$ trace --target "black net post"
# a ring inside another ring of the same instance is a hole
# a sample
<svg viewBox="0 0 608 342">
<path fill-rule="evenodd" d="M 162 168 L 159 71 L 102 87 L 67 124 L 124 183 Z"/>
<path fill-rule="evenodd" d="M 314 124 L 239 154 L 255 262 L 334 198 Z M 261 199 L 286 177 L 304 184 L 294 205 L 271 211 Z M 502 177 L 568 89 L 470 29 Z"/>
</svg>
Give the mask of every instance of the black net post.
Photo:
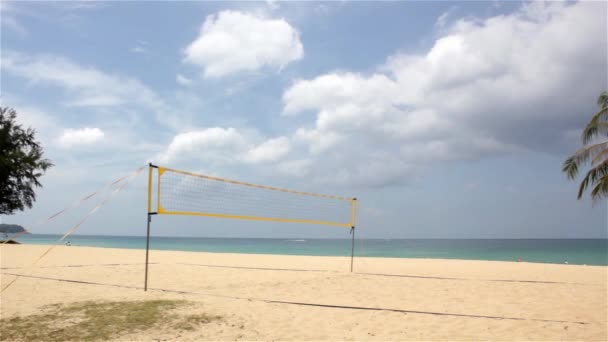
<svg viewBox="0 0 608 342">
<path fill-rule="evenodd" d="M 150 230 L 152 215 L 156 215 L 156 212 L 152 212 L 152 190 L 153 186 L 152 183 L 152 179 L 153 169 L 159 167 L 149 162 L 148 185 L 147 222 L 146 241 L 146 246 L 145 269 L 144 291 L 147 291 L 148 277 L 149 255 Z"/>
<path fill-rule="evenodd" d="M 351 245 L 351 272 L 353 272 L 354 255 L 355 237 L 355 226 L 352 226 L 351 229 L 352 240 Z"/>
<path fill-rule="evenodd" d="M 150 232 L 151 216 L 152 218 L 151 213 L 148 213 L 147 218 L 147 229 L 146 244 L 146 248 L 145 269 L 145 276 L 144 291 L 147 291 L 148 278 L 148 274 L 149 254 L 149 248 Z"/>
</svg>

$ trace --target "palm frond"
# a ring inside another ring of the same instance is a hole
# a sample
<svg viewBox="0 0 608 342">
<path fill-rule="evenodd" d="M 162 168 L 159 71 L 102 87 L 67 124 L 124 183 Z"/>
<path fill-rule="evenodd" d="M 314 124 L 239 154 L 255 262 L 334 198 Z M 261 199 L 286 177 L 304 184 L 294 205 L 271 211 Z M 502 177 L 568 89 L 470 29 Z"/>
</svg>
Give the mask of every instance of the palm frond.
<svg viewBox="0 0 608 342">
<path fill-rule="evenodd" d="M 606 132 L 606 126 L 608 123 L 608 107 L 604 107 L 594 115 L 583 131 L 581 137 L 583 144 L 588 144 L 592 140 L 599 134 L 602 132 Z"/>
<path fill-rule="evenodd" d="M 594 167 L 602 163 L 606 160 L 608 159 L 608 149 L 605 149 L 595 155 L 591 162 L 592 167 Z"/>
<path fill-rule="evenodd" d="M 599 198 L 608 197 L 608 90 L 601 92 L 597 100 L 599 111 L 594 114 L 589 122 L 584 129 L 581 135 L 581 139 L 583 143 L 583 147 L 577 151 L 565 161 L 562 167 L 562 172 L 566 173 L 569 179 L 573 179 L 577 177 L 581 165 L 591 160 L 591 168 L 582 180 L 579 186 L 578 193 L 579 200 L 587 189 L 592 186 L 591 196 L 595 204 Z M 597 138 L 601 138 L 602 142 L 597 142 Z"/>
<path fill-rule="evenodd" d="M 598 98 L 597 103 L 600 108 L 603 108 L 608 107 L 608 91 L 603 91 Z"/>
<path fill-rule="evenodd" d="M 601 199 L 605 197 L 608 197 L 608 175 L 605 175 L 597 181 L 595 186 L 593 190 L 591 191 L 591 195 L 593 202 L 593 204 L 595 204 Z"/>
<path fill-rule="evenodd" d="M 608 149 L 608 141 L 604 141 L 599 143 L 583 147 L 576 152 L 564 162 L 563 166 L 562 171 L 566 173 L 569 179 L 574 179 L 577 175 L 579 166 L 587 161 L 596 157 L 600 153 L 604 150 Z"/>
<path fill-rule="evenodd" d="M 578 164 L 575 160 L 574 156 L 570 156 L 564 163 L 562 168 L 562 172 L 566 172 L 568 179 L 575 179 L 578 174 Z"/>
<path fill-rule="evenodd" d="M 597 186 L 598 182 L 603 178 L 608 176 L 608 159 L 601 164 L 589 170 L 587 174 L 583 179 L 579 187 L 578 198 L 579 200 L 585 191 L 588 187 L 590 183 Z"/>
</svg>

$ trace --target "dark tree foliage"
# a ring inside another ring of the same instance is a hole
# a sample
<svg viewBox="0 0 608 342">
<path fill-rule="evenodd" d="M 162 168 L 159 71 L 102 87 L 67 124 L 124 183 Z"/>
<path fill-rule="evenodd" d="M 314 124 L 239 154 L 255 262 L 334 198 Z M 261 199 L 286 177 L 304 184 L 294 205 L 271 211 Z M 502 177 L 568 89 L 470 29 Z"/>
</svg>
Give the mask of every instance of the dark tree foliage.
<svg viewBox="0 0 608 342">
<path fill-rule="evenodd" d="M 42 186 L 38 179 L 53 165 L 49 160 L 43 158 L 43 149 L 35 139 L 35 130 L 31 128 L 25 129 L 15 122 L 17 114 L 14 109 L 6 107 L 0 107 L 0 214 L 11 214 L 15 211 L 31 207 L 36 198 L 34 188 Z"/>
</svg>

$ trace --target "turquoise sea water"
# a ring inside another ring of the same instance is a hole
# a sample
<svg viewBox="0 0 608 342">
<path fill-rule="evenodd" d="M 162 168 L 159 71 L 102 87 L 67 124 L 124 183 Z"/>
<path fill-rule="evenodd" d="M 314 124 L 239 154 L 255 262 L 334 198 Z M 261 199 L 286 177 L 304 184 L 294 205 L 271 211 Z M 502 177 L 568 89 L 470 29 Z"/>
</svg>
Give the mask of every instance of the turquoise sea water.
<svg viewBox="0 0 608 342">
<path fill-rule="evenodd" d="M 518 257 L 528 262 L 581 264 L 594 265 L 608 265 L 608 240 L 603 239 L 432 239 L 363 239 L 355 241 L 355 256 L 378 257 L 458 259 L 516 261 Z M 195 251 L 236 253 L 332 256 L 350 256 L 351 240 L 345 239 L 271 239 L 237 238 L 151 237 L 151 249 L 164 250 Z M 121 236 L 96 236 L 74 235 L 68 238 L 72 246 L 84 246 L 141 249 L 145 249 L 145 237 Z M 19 242 L 29 244 L 54 244 L 60 236 L 35 234 L 18 237 Z"/>
</svg>

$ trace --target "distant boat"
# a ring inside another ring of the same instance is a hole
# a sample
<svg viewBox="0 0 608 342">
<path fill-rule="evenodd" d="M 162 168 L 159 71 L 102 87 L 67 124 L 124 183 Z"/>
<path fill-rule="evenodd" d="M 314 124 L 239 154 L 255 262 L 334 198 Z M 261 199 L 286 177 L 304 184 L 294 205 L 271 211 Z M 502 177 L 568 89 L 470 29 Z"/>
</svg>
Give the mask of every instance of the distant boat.
<svg viewBox="0 0 608 342">
<path fill-rule="evenodd" d="M 300 239 L 290 239 L 292 240 L 288 240 L 286 241 L 295 242 L 305 242 L 308 240 Z"/>
</svg>

